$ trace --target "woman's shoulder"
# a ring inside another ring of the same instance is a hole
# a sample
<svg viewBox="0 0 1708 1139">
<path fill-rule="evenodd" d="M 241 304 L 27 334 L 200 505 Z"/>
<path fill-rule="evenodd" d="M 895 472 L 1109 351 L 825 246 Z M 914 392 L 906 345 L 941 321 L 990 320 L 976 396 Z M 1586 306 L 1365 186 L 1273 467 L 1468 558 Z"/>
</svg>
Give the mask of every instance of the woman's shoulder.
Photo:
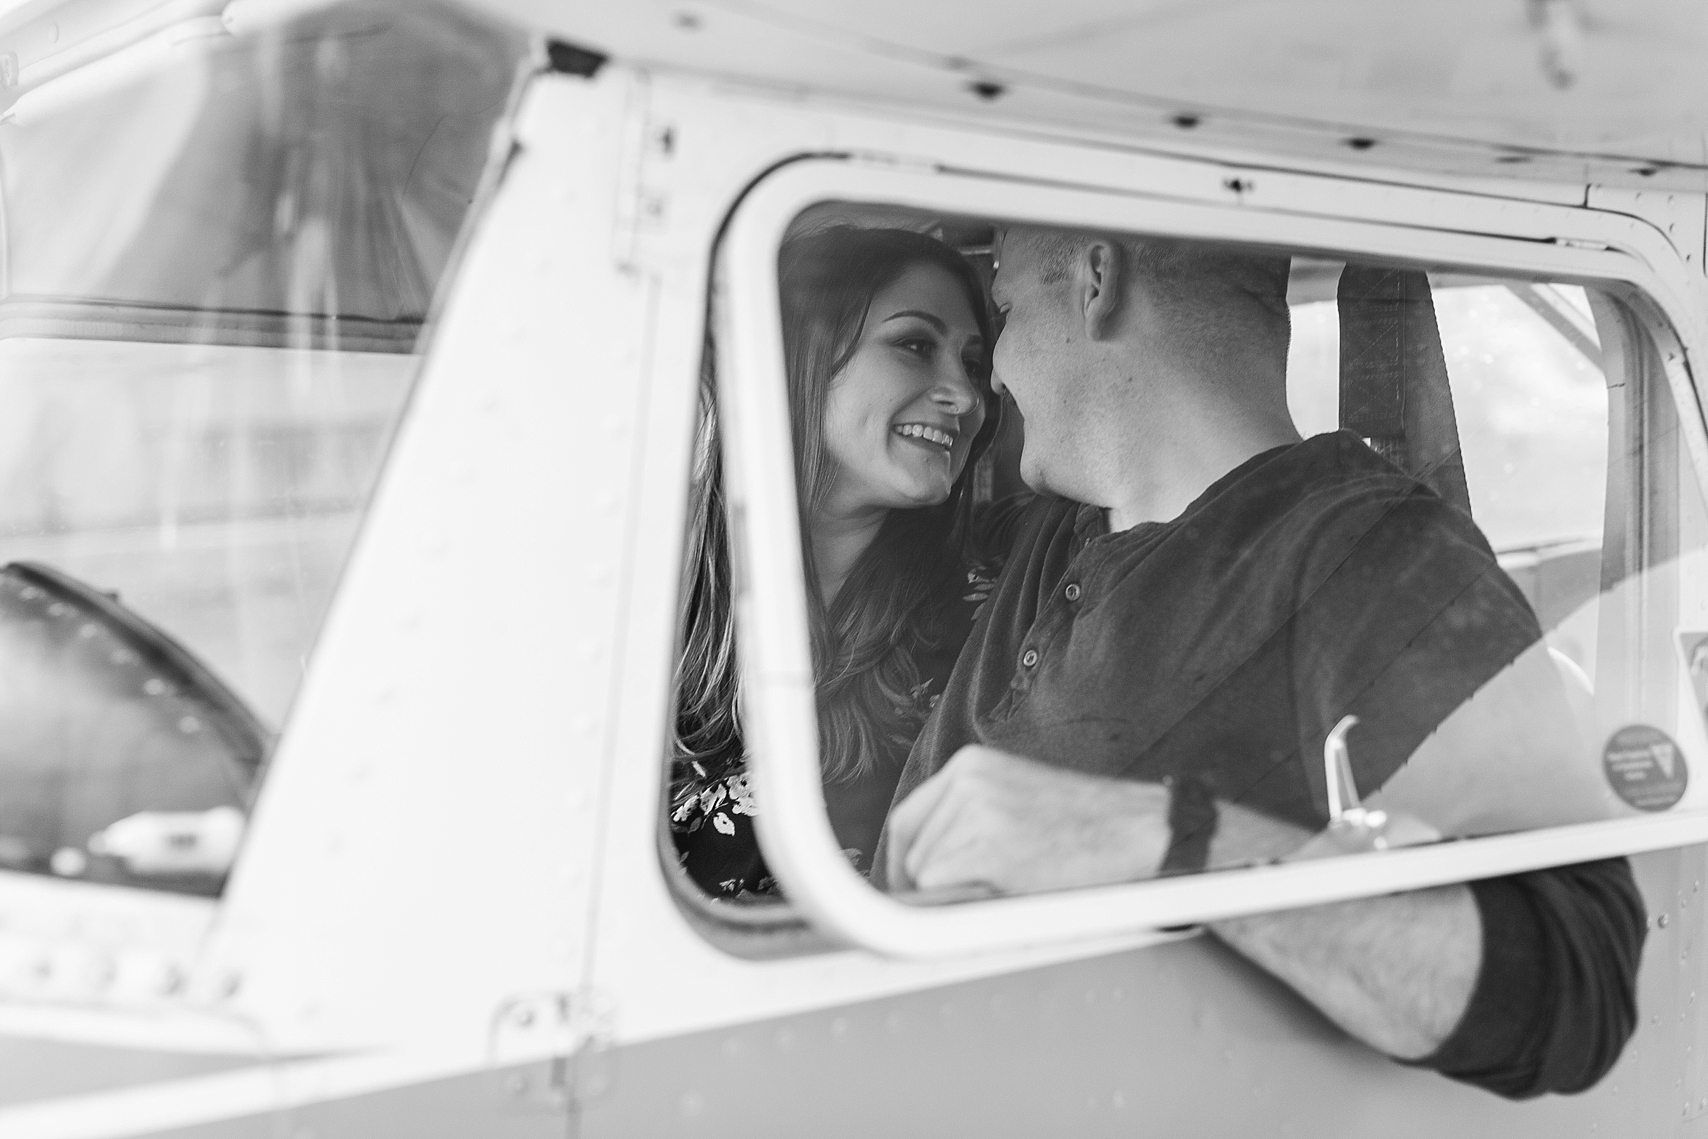
<svg viewBox="0 0 1708 1139">
<path fill-rule="evenodd" d="M 939 633 L 918 659 L 922 683 L 914 694 L 927 711 L 941 693 L 963 646 L 970 636 L 973 626 L 992 593 L 1001 570 L 1001 560 L 975 557 L 970 550 L 962 564 L 955 590 L 942 593 L 936 626 Z"/>
</svg>

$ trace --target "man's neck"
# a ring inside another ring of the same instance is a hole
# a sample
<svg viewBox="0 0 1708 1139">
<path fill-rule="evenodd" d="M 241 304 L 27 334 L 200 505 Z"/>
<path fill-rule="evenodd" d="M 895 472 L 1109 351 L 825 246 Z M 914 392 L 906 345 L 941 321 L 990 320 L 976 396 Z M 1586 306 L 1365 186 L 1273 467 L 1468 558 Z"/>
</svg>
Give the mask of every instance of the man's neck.
<svg viewBox="0 0 1708 1139">
<path fill-rule="evenodd" d="M 1243 414 L 1152 425 L 1133 462 L 1114 468 L 1106 499 L 1109 530 L 1122 531 L 1147 522 L 1164 522 L 1176 518 L 1214 483 L 1257 455 L 1274 448 L 1300 442 L 1300 436 L 1288 417 Z"/>
</svg>

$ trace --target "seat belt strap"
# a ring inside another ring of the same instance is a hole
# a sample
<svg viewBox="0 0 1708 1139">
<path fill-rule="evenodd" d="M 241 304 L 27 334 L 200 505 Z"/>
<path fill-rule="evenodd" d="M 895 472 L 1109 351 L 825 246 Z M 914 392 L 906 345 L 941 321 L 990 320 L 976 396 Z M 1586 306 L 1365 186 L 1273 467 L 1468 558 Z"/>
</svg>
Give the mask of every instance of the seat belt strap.
<svg viewBox="0 0 1708 1139">
<path fill-rule="evenodd" d="M 1365 439 L 1377 452 L 1468 514 L 1470 507 L 1448 377 L 1427 276 L 1423 271 L 1348 264 L 1341 274 L 1338 289 L 1340 328 L 1340 425 Z"/>
</svg>

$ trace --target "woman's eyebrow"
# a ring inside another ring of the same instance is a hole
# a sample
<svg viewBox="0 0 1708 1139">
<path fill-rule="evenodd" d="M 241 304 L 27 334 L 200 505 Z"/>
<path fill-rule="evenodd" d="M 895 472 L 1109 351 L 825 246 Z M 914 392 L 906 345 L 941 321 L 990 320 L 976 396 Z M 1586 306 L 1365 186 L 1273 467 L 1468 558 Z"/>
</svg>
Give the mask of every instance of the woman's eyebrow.
<svg viewBox="0 0 1708 1139">
<path fill-rule="evenodd" d="M 886 323 L 899 319 L 909 317 L 921 319 L 930 325 L 941 334 L 947 334 L 947 324 L 939 317 L 931 313 L 921 310 L 903 310 L 888 317 L 881 323 Z"/>
</svg>

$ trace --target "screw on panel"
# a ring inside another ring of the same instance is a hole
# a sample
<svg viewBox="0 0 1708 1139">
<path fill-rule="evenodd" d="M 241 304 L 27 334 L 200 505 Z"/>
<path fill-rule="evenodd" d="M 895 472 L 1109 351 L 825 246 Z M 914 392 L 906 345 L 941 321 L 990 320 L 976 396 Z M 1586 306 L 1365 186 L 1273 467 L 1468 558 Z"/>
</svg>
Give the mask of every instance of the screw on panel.
<svg viewBox="0 0 1708 1139">
<path fill-rule="evenodd" d="M 116 978 L 117 971 L 115 963 L 109 958 L 102 956 L 95 958 L 88 963 L 84 971 L 84 980 L 89 988 L 103 990 L 109 987 Z"/>
<path fill-rule="evenodd" d="M 53 853 L 50 859 L 50 869 L 58 876 L 72 878 L 81 876 L 88 867 L 88 857 L 83 851 L 68 846 L 60 848 Z"/>
</svg>

